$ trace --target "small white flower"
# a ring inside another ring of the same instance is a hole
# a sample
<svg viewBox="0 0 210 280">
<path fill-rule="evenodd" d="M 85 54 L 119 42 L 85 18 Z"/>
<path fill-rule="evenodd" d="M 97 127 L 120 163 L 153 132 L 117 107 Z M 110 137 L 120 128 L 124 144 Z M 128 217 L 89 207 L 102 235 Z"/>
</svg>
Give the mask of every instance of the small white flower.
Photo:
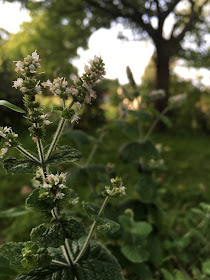
<svg viewBox="0 0 210 280">
<path fill-rule="evenodd" d="M 60 172 L 62 173 L 59 175 L 59 179 L 63 182 L 67 181 L 66 180 L 66 177 L 67 173 Z"/>
<path fill-rule="evenodd" d="M 79 110 L 82 108 L 82 104 L 80 102 L 76 102 L 76 105 Z"/>
<path fill-rule="evenodd" d="M 59 181 L 58 175 L 50 174 L 48 175 L 47 176 L 47 180 L 50 181 L 54 181 L 54 184 L 57 185 L 58 185 Z"/>
<path fill-rule="evenodd" d="M 23 93 L 27 92 L 27 88 L 25 87 L 21 87 L 20 89 L 22 93 Z"/>
<path fill-rule="evenodd" d="M 42 94 L 41 86 L 37 84 L 35 87 L 35 92 L 36 90 L 37 94 Z"/>
<path fill-rule="evenodd" d="M 0 158 L 3 158 L 7 152 L 8 150 L 8 148 L 2 148 L 0 151 Z"/>
<path fill-rule="evenodd" d="M 39 55 L 37 54 L 37 50 L 36 50 L 32 53 L 32 57 L 35 61 L 39 60 Z"/>
<path fill-rule="evenodd" d="M 48 125 L 52 123 L 53 122 L 48 121 L 50 120 L 45 120 L 42 122 L 46 125 Z"/>
<path fill-rule="evenodd" d="M 62 198 L 66 195 L 63 193 L 57 193 L 56 196 L 57 199 L 64 199 Z"/>
<path fill-rule="evenodd" d="M 1 130 L 0 132 L 0 137 L 6 138 L 4 137 L 6 137 L 6 133 L 5 135 Z"/>
<path fill-rule="evenodd" d="M 15 81 L 12 82 L 14 83 L 12 87 L 16 88 L 17 90 L 17 88 L 22 86 L 23 80 L 22 78 L 19 78 Z"/>
<path fill-rule="evenodd" d="M 58 188 L 59 187 L 61 189 L 63 189 L 67 187 L 63 184 L 59 184 Z"/>
<path fill-rule="evenodd" d="M 70 94 L 71 92 L 71 90 L 68 86 L 65 90 L 66 95 L 67 94 Z"/>
<path fill-rule="evenodd" d="M 36 72 L 35 69 L 36 69 L 34 65 L 32 64 L 30 64 L 29 67 L 30 73 L 35 73 Z"/>
<path fill-rule="evenodd" d="M 71 123 L 75 122 L 78 123 L 78 120 L 81 118 L 76 114 L 75 114 L 72 116 Z"/>
<path fill-rule="evenodd" d="M 78 77 L 74 76 L 72 79 L 75 85 L 79 80 Z"/>
<path fill-rule="evenodd" d="M 4 132 L 9 133 L 13 132 L 12 131 L 12 128 L 10 127 L 6 127 L 8 126 L 4 127 Z"/>
<path fill-rule="evenodd" d="M 51 188 L 53 187 L 49 184 L 45 183 L 44 182 L 42 187 L 45 188 Z"/>
<path fill-rule="evenodd" d="M 78 95 L 78 90 L 76 88 L 72 87 L 70 89 L 72 95 L 76 95 L 74 96 Z"/>
<path fill-rule="evenodd" d="M 58 88 L 57 88 L 54 93 L 57 95 L 60 95 L 61 94 L 61 90 Z"/>
<path fill-rule="evenodd" d="M 84 71 L 86 72 L 90 72 L 88 71 L 90 70 L 88 65 L 85 65 L 84 67 Z"/>
<path fill-rule="evenodd" d="M 48 79 L 47 81 L 42 83 L 42 85 L 45 87 L 53 85 L 52 84 L 52 82 Z"/>
<path fill-rule="evenodd" d="M 179 94 L 175 96 L 170 97 L 169 100 L 169 104 L 172 106 L 178 106 L 183 104 L 187 97 L 187 94 L 185 93 L 181 94 Z"/>
<path fill-rule="evenodd" d="M 64 80 L 62 82 L 62 87 L 66 88 L 65 87 L 69 84 L 68 83 L 65 79 L 64 77 Z"/>
</svg>

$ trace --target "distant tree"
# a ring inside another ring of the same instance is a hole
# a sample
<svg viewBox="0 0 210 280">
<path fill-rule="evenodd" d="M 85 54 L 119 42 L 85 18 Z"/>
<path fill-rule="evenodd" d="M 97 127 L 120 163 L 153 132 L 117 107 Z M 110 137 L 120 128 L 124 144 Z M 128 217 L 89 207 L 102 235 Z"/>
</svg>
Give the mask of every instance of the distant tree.
<svg viewBox="0 0 210 280">
<path fill-rule="evenodd" d="M 105 27 L 109 28 L 113 22 L 118 22 L 132 29 L 135 36 L 139 38 L 150 38 L 156 49 L 156 88 L 165 90 L 168 98 L 169 94 L 170 72 L 170 61 L 173 56 L 178 55 L 186 57 L 187 51 L 192 54 L 185 42 L 190 39 L 197 46 L 201 46 L 205 40 L 205 36 L 208 32 L 209 27 L 209 15 L 205 13 L 205 9 L 209 4 L 209 0 L 113 0 L 51 0 L 35 2 L 32 0 L 18 0 L 30 9 L 40 8 L 49 10 L 52 15 L 57 21 L 68 20 L 68 27 L 71 31 L 71 25 L 81 21 L 86 28 L 92 27 L 92 31 L 101 27 Z M 173 22 L 169 34 L 164 33 L 165 27 L 169 24 L 166 20 L 170 18 Z M 167 98 L 156 106 L 161 110 L 167 104 Z M 194 48 L 195 53 L 200 48 Z M 86 39 L 89 34 L 85 34 Z M 189 58 L 194 56 L 188 55 Z M 12 3 L 14 0 L 10 0 Z"/>
<path fill-rule="evenodd" d="M 37 49 L 40 56 L 43 60 L 42 66 L 48 77 L 52 78 L 58 76 L 64 76 L 69 78 L 70 74 L 76 73 L 76 68 L 72 65 L 71 60 L 77 56 L 77 50 L 79 46 L 86 47 L 87 43 L 86 37 L 89 30 L 84 30 L 78 25 L 76 23 L 69 28 L 67 21 L 63 20 L 64 21 L 57 20 L 45 10 L 32 15 L 32 20 L 29 22 L 22 23 L 21 30 L 16 34 L 12 34 L 7 42 L 7 54 L 11 61 L 21 59 L 30 53 Z"/>
</svg>

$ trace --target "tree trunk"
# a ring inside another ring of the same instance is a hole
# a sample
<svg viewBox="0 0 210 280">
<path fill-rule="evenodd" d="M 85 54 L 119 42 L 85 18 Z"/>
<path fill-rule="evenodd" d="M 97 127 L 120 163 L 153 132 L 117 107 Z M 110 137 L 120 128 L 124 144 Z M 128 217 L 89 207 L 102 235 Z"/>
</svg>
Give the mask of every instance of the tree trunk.
<svg viewBox="0 0 210 280">
<path fill-rule="evenodd" d="M 157 110 L 161 112 L 167 105 L 169 96 L 170 75 L 170 68 L 169 66 L 170 56 L 169 56 L 167 48 L 162 48 L 159 50 L 157 50 L 156 67 L 156 83 L 155 85 L 156 89 L 162 89 L 164 90 L 166 95 L 164 99 L 161 99 L 156 102 L 155 106 Z"/>
</svg>

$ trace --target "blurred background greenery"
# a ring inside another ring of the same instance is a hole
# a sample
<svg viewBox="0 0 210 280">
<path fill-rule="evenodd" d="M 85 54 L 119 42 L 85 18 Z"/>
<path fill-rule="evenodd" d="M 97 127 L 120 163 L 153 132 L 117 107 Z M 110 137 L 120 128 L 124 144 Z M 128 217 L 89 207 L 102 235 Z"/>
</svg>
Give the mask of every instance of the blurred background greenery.
<svg viewBox="0 0 210 280">
<path fill-rule="evenodd" d="M 169 128 L 159 126 L 150 139 L 156 143 L 162 145 L 162 157 L 166 166 L 158 171 L 157 176 L 159 184 L 155 204 L 164 216 L 163 223 L 168 223 L 162 232 L 158 231 L 158 238 L 165 240 L 184 240 L 180 238 L 188 234 L 186 228 L 189 223 L 188 216 L 193 207 L 199 207 L 200 203 L 210 204 L 210 147 L 209 143 L 210 125 L 210 107 L 209 84 L 204 84 L 201 77 L 192 81 L 179 76 L 174 69 L 181 61 L 185 66 L 200 69 L 208 68 L 210 64 L 209 47 L 209 8 L 209 1 L 177 0 L 164 1 L 154 0 L 118 0 L 114 1 L 104 0 L 52 0 L 43 1 L 23 0 L 15 1 L 11 0 L 3 2 L 19 2 L 30 11 L 31 21 L 23 23 L 20 31 L 15 34 L 8 33 L 4 28 L 0 29 L 0 99 L 4 99 L 23 108 L 21 94 L 11 86 L 16 77 L 13 60 L 21 60 L 36 49 L 42 59 L 43 80 L 64 76 L 71 84 L 71 77 L 79 70 L 71 63 L 78 55 L 78 47 L 88 48 L 88 40 L 92 33 L 101 28 L 110 28 L 117 23 L 132 31 L 132 40 L 145 40 L 154 45 L 154 53 L 144 71 L 140 84 L 135 85 L 134 98 L 148 93 L 155 89 L 163 89 L 166 93 L 166 98 L 155 103 L 155 108 L 160 111 L 166 107 L 169 96 L 186 93 L 187 97 L 183 105 L 167 114 L 173 126 Z M 119 147 L 128 140 L 123 132 L 116 128 L 115 122 L 119 117 L 118 106 L 123 101 L 127 105 L 126 94 L 122 99 L 122 94 L 133 90 L 132 82 L 121 85 L 118 80 L 106 79 L 96 87 L 98 97 L 91 106 L 84 107 L 81 113 L 81 122 L 74 127 L 75 131 L 82 131 L 92 136 L 70 135 L 68 126 L 61 139 L 62 143 L 71 145 L 79 149 L 87 160 L 94 142 L 91 137 L 99 138 L 101 128 L 106 127 L 103 139 L 98 145 L 92 161 L 96 166 L 103 165 L 112 173 L 121 176 L 131 198 L 136 198 L 136 192 L 132 187 L 136 181 L 136 171 L 132 165 L 122 163 L 118 154 Z M 7 175 L 2 165 L 0 171 L 0 211 L 18 207 L 14 213 L 0 212 L 0 244 L 9 241 L 19 241 L 28 240 L 31 228 L 43 220 L 38 213 L 24 213 L 24 201 L 33 188 L 31 175 Z M 152 276 L 146 272 L 145 278 L 141 278 L 134 268 L 129 268 L 132 273 L 129 280 L 139 279 L 161 279 L 168 280 L 195 279 L 210 279 L 210 273 L 205 269 L 209 261 L 210 245 L 209 233 L 201 227 L 191 240 L 195 244 L 190 249 L 177 243 L 164 245 L 168 249 L 171 260 L 170 266 L 165 259 L 160 265 L 148 264 L 154 272 Z M 0 126 L 12 126 L 14 131 L 18 133 L 24 146 L 35 152 L 35 146 L 28 135 L 27 121 L 18 114 L 2 107 L 0 107 Z M 61 166 L 60 171 L 69 170 L 72 177 L 72 183 L 83 196 L 83 200 L 90 196 L 85 180 L 77 181 L 72 166 Z M 59 102 L 56 98 L 46 94 L 38 97 L 49 113 L 54 105 Z M 90 178 L 88 188 L 94 190 L 94 184 L 99 185 L 104 182 L 100 178 Z M 56 112 L 51 117 L 55 122 L 48 130 L 48 134 L 53 134 L 56 128 Z M 129 40 L 123 32 L 118 35 L 121 40 Z M 17 156 L 17 151 L 10 151 L 9 156 Z M 0 276 L 0 280 L 8 280 L 8 276 Z M 204 213 L 206 226 L 209 222 Z M 189 257 L 196 253 L 196 259 Z M 131 118 L 131 126 L 136 124 Z M 77 187 L 81 183 L 81 190 Z"/>
</svg>

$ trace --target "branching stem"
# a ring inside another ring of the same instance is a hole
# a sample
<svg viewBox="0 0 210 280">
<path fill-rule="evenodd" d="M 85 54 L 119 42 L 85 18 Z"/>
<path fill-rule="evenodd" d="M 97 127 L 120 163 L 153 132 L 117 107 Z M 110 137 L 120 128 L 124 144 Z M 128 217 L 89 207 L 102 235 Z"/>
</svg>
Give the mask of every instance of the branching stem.
<svg viewBox="0 0 210 280">
<path fill-rule="evenodd" d="M 34 156 L 29 152 L 26 150 L 20 145 L 19 144 L 16 148 L 17 150 L 30 159 L 38 163 L 40 163 L 40 161 Z"/>
<path fill-rule="evenodd" d="M 91 227 L 87 237 L 83 246 L 80 252 L 76 258 L 74 262 L 74 264 L 78 263 L 81 258 L 85 252 L 88 246 L 95 229 L 97 221 L 95 219 Z M 98 216 L 99 218 L 102 213 L 104 209 L 109 198 L 109 196 L 107 196 L 104 201 L 100 209 L 97 218 Z"/>
<path fill-rule="evenodd" d="M 52 141 L 51 143 L 45 159 L 45 161 L 47 160 L 55 149 L 58 141 L 64 128 L 67 121 L 66 119 L 62 118 L 61 117 L 60 123 L 59 123 L 56 131 Z M 68 108 L 69 109 L 73 106 L 74 102 L 74 101 L 73 99 Z"/>
</svg>

